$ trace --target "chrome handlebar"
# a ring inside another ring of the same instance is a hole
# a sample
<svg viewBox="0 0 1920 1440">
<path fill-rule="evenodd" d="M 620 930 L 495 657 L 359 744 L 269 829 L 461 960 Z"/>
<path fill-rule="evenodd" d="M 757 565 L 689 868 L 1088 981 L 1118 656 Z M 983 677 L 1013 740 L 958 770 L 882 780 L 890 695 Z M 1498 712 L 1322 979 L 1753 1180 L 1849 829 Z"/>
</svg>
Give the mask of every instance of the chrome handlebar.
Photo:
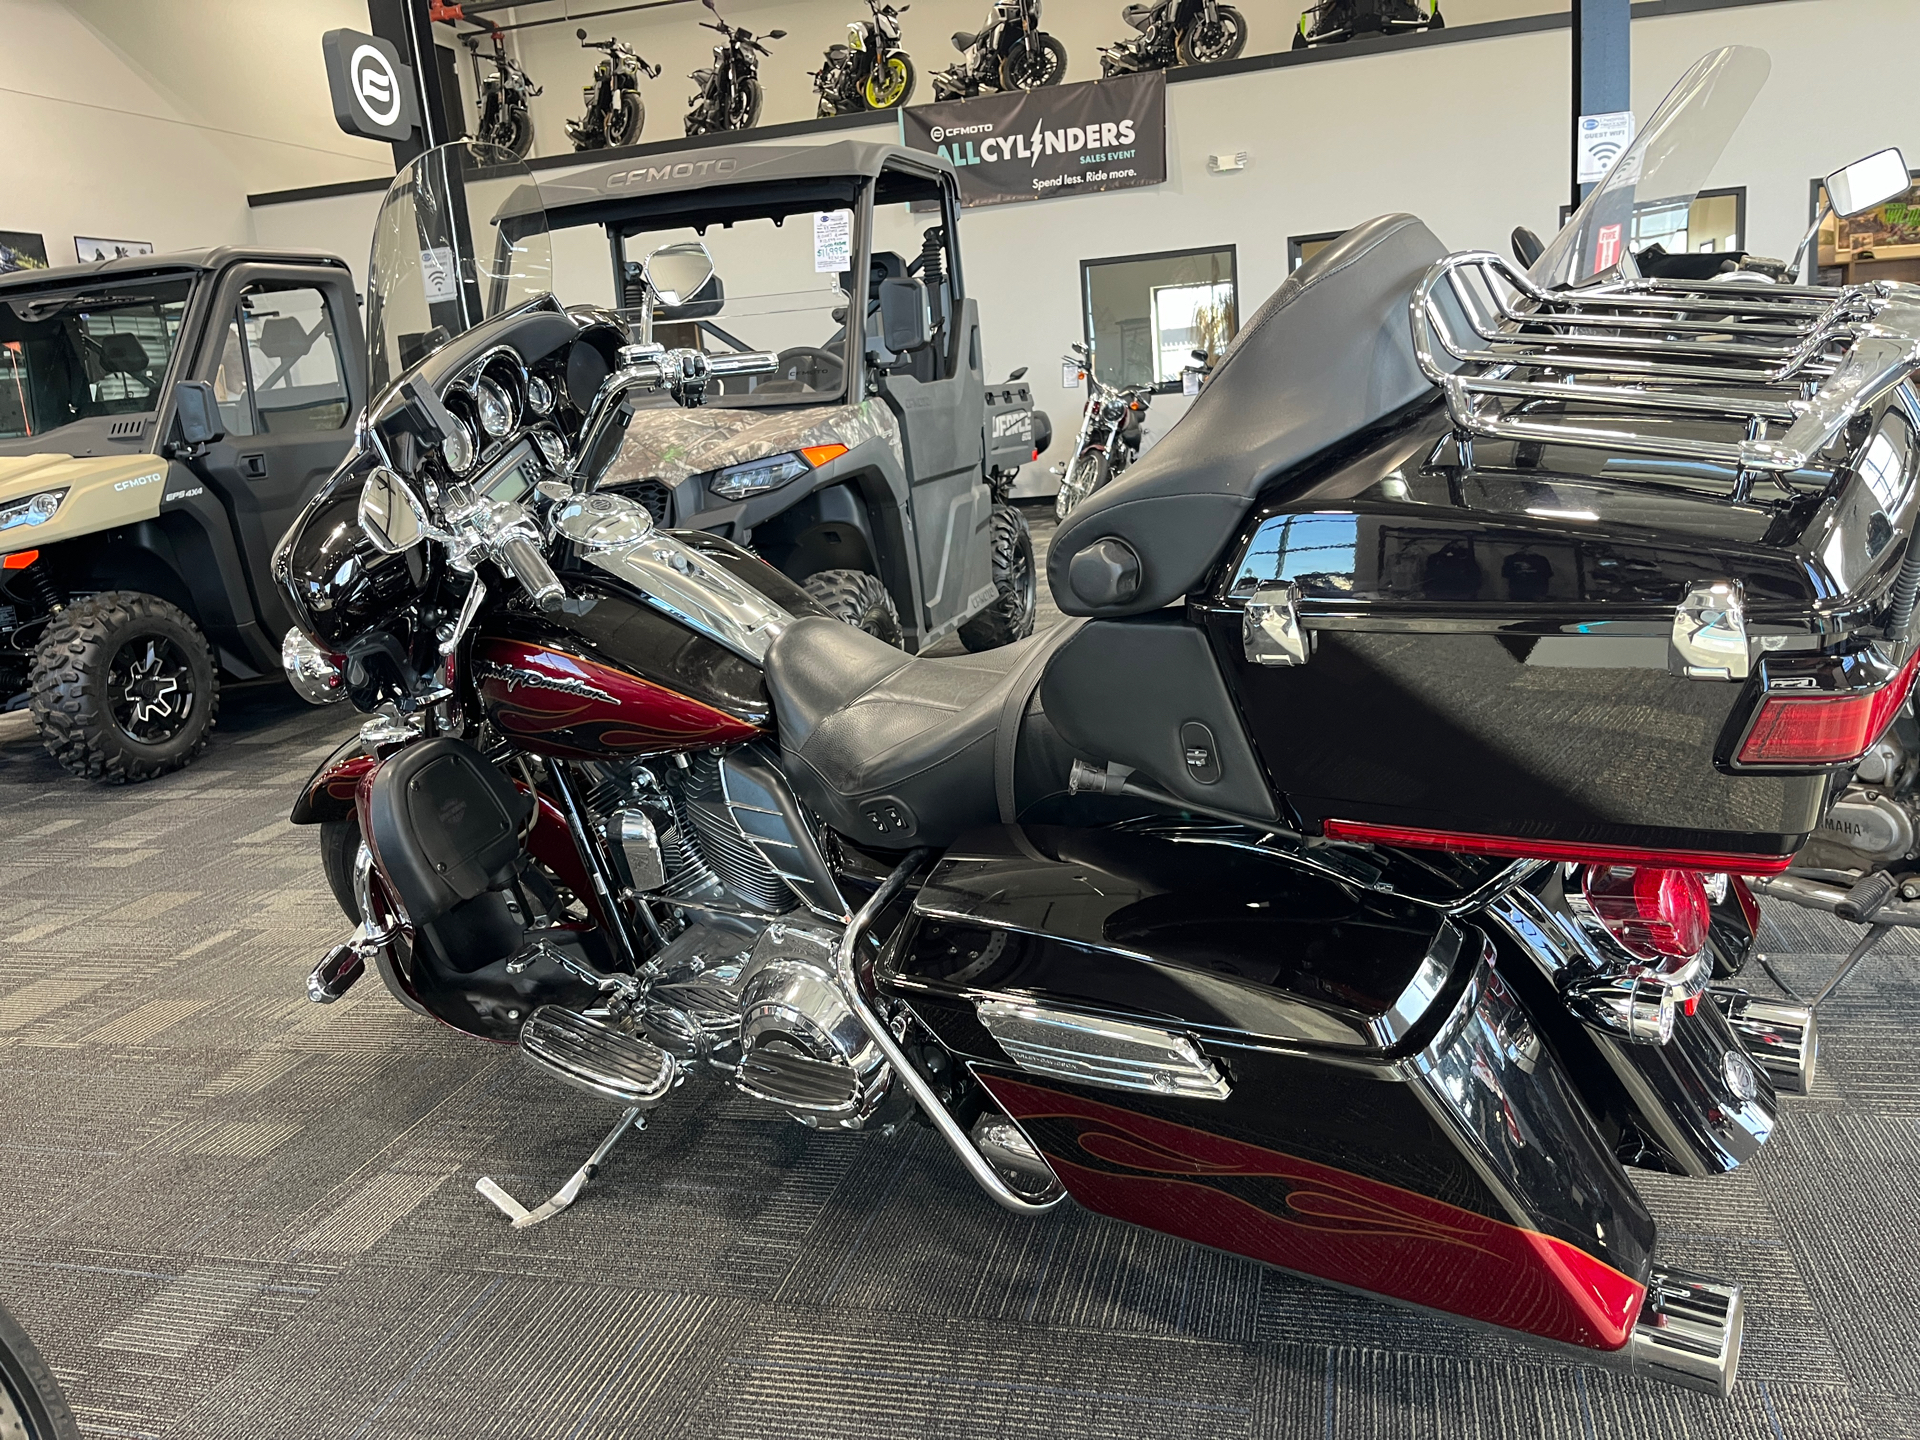
<svg viewBox="0 0 1920 1440">
<path fill-rule="evenodd" d="M 654 343 L 623 346 L 618 352 L 619 366 L 602 384 L 593 401 L 567 476 L 576 489 L 588 489 L 595 478 L 584 471 L 619 414 L 628 395 L 635 390 L 649 391 L 668 390 L 677 402 L 690 408 L 703 404 L 710 379 L 736 375 L 773 373 L 778 367 L 778 357 L 768 351 L 710 357 L 694 349 L 668 350 Z"/>
</svg>

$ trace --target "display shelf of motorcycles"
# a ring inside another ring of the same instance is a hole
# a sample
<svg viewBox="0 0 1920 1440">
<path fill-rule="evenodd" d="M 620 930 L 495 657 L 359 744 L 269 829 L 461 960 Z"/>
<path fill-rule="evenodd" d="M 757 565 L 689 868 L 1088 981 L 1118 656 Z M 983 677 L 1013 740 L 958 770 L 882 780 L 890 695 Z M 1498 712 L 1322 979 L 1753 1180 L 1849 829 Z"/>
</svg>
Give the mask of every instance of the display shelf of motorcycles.
<svg viewBox="0 0 1920 1440">
<path fill-rule="evenodd" d="M 902 42 L 901 17 L 911 6 L 887 4 L 880 0 L 866 0 L 872 19 L 850 23 L 847 43 L 828 47 L 821 68 L 812 74 L 817 98 L 817 115 L 822 118 L 902 107 L 910 102 L 918 78 L 914 65 Z"/>
<path fill-rule="evenodd" d="M 358 929 L 315 967 L 309 993 L 327 1002 L 374 969 L 407 1005 L 494 1040 L 619 1113 L 612 1133 L 558 1196 L 535 1209 L 481 1187 L 522 1227 L 560 1213 L 614 1142 L 687 1080 L 726 1084 L 811 1127 L 884 1130 L 917 1111 L 993 1202 L 1030 1217 L 1062 1202 L 1723 1397 L 1735 1382 L 1746 1295 L 1670 1265 L 1631 1169 L 1710 1177 L 1747 1162 L 1774 1131 L 1778 1094 L 1812 1078 L 1812 1015 L 1725 987 L 1752 957 L 1760 912 L 1742 872 L 1776 869 L 1906 689 L 1917 471 L 1909 380 L 1920 345 L 1895 289 L 1751 285 L 1654 281 L 1602 248 L 1618 193 L 1602 188 L 1526 278 L 1442 249 L 1410 215 L 1369 221 L 1303 265 L 1244 328 L 1179 426 L 1060 525 L 1049 574 L 1068 623 L 1011 646 L 951 660 L 911 657 L 818 612 L 798 586 L 731 542 L 659 529 L 642 504 L 598 485 L 629 398 L 702 402 L 714 371 L 776 363 L 636 343 L 619 322 L 524 290 L 540 265 L 473 266 L 500 279 L 440 307 L 439 349 L 394 374 L 368 409 L 359 444 L 276 557 L 300 627 L 287 652 L 308 693 L 349 695 L 369 722 L 303 786 L 292 818 L 318 826 L 328 878 Z M 1701 62 L 1642 133 L 1634 176 L 1672 195 L 1668 158 L 1716 139 L 1765 59 L 1735 48 Z M 429 290 L 406 246 L 373 268 L 372 328 L 419 323 L 399 290 Z"/>
</svg>

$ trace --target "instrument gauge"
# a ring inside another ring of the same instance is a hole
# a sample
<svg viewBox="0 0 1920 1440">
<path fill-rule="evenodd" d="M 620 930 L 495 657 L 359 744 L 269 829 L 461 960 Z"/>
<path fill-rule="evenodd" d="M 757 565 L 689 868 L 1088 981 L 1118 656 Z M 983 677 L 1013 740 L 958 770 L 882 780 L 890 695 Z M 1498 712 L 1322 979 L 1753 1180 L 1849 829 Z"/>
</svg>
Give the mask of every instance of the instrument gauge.
<svg viewBox="0 0 1920 1440">
<path fill-rule="evenodd" d="M 513 429 L 515 418 L 515 407 L 512 399 L 502 387 L 490 378 L 483 377 L 474 384 L 474 395 L 480 423 L 487 435 L 495 439 L 503 438 Z"/>
<path fill-rule="evenodd" d="M 556 470 L 564 469 L 569 461 L 565 442 L 556 434 L 544 428 L 532 431 L 532 437 L 549 466 Z"/>
<path fill-rule="evenodd" d="M 476 452 L 473 436 L 466 423 L 456 415 L 452 417 L 454 427 L 443 439 L 441 449 L 444 462 L 457 474 L 464 474 L 474 463 Z"/>
<path fill-rule="evenodd" d="M 538 376 L 530 376 L 527 383 L 527 397 L 529 406 L 537 415 L 544 416 L 551 412 L 554 402 L 553 391 L 546 381 Z"/>
</svg>

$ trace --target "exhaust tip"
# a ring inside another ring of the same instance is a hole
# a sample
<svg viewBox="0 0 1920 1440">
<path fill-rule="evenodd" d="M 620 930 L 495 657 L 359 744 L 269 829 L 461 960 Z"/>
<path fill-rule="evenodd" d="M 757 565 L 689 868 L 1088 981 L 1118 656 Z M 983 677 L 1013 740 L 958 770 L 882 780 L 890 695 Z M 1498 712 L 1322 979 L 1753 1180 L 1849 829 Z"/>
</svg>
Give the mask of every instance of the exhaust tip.
<svg viewBox="0 0 1920 1440">
<path fill-rule="evenodd" d="M 1656 1264 L 1653 1268 L 1641 1313 L 1627 1345 L 1633 1370 L 1691 1390 L 1729 1400 L 1737 1377 L 1744 1321 L 1742 1287 Z"/>
<path fill-rule="evenodd" d="M 1817 1020 L 1811 1006 L 1755 999 L 1738 989 L 1715 987 L 1713 998 L 1720 1004 L 1750 1057 L 1769 1074 L 1778 1090 L 1799 1096 L 1810 1094 L 1817 1070 L 1819 1043 Z"/>
</svg>

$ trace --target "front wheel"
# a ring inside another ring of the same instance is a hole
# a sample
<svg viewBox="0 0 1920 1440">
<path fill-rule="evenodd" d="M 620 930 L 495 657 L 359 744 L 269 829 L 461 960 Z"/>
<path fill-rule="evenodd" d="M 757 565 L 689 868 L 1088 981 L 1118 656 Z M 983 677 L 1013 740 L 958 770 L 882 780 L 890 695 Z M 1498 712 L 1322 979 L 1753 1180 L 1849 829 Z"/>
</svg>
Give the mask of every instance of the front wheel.
<svg viewBox="0 0 1920 1440">
<path fill-rule="evenodd" d="M 1202 10 L 1179 35 L 1175 43 L 1181 65 L 1191 65 L 1222 62 L 1238 58 L 1245 49 L 1247 30 L 1244 18 L 1235 7 L 1220 4 L 1217 8 L 1217 20 L 1208 22 Z"/>
<path fill-rule="evenodd" d="M 906 105 L 913 94 L 917 78 L 910 58 L 904 52 L 895 52 L 885 56 L 877 67 L 870 71 L 862 87 L 861 95 L 867 110 L 878 111 Z"/>
<path fill-rule="evenodd" d="M 1034 32 L 1015 43 L 1001 63 L 1001 83 L 1003 91 L 1030 90 L 1060 83 L 1065 74 L 1068 58 L 1064 44 L 1052 35 L 1044 32 Z"/>
<path fill-rule="evenodd" d="M 1063 480 L 1062 486 L 1056 497 L 1056 517 L 1063 522 L 1072 510 L 1103 486 L 1110 477 L 1109 462 L 1106 452 L 1089 449 L 1076 457 Z"/>
<path fill-rule="evenodd" d="M 804 589 L 830 615 L 890 645 L 901 648 L 904 643 L 902 626 L 892 598 L 879 578 L 868 573 L 846 569 L 820 571 L 804 580 Z"/>
<path fill-rule="evenodd" d="M 997 504 L 991 516 L 992 553 L 991 562 L 995 599 L 957 631 L 964 647 L 973 652 L 995 649 L 1032 635 L 1038 610 L 1036 569 L 1031 535 L 1024 516 L 1010 504 Z"/>
<path fill-rule="evenodd" d="M 530 114 L 524 110 L 517 110 L 512 113 L 505 146 L 517 157 L 524 158 L 531 150 L 533 138 L 533 128 Z"/>
<path fill-rule="evenodd" d="M 357 816 L 325 821 L 319 826 L 322 868 L 330 890 L 348 921 L 356 925 L 362 920 L 355 891 L 353 877 L 362 837 Z"/>
<path fill-rule="evenodd" d="M 732 95 L 728 120 L 728 129 L 736 131 L 746 130 L 756 127 L 763 108 L 763 93 L 758 80 L 750 76 L 742 79 Z"/>
<path fill-rule="evenodd" d="M 74 775 L 120 784 L 148 780 L 186 765 L 204 749 L 218 709 L 218 682 L 210 646 L 191 619 L 176 607 L 152 595 L 113 591 L 84 598 L 54 616 L 35 654 L 30 704 L 33 720 L 50 754 Z"/>
<path fill-rule="evenodd" d="M 606 128 L 607 144 L 612 147 L 628 146 L 636 142 L 644 126 L 644 103 L 637 91 L 620 91 L 616 110 L 607 117 Z"/>
<path fill-rule="evenodd" d="M 0 1308 L 0 1437 L 21 1437 L 25 1440 L 79 1440 L 80 1431 L 52 1370 L 20 1325 L 4 1308 Z"/>
</svg>

